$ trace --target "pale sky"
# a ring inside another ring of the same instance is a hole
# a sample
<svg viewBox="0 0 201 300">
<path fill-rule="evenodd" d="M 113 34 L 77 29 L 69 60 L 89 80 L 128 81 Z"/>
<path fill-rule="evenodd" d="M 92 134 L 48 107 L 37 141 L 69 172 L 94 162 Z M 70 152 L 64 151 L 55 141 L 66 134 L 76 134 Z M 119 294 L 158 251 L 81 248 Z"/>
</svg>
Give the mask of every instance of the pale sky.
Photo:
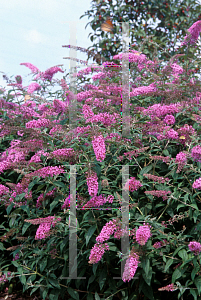
<svg viewBox="0 0 201 300">
<path fill-rule="evenodd" d="M 86 11 L 90 9 L 90 4 L 91 0 L 28 0 L 7 0 L 1 1 L 0 10 L 0 71 L 6 73 L 9 77 L 13 75 L 21 75 L 23 79 L 23 85 L 31 84 L 32 75 L 26 76 L 32 72 L 28 68 L 19 64 L 26 62 L 32 63 L 42 71 L 59 64 L 64 64 L 63 68 L 69 70 L 70 60 L 63 59 L 63 57 L 69 56 L 69 48 L 63 48 L 62 45 L 69 45 L 69 25 L 68 21 L 76 21 L 77 37 L 77 46 L 88 48 L 92 43 L 88 36 L 91 30 L 89 25 L 85 30 L 86 25 L 89 21 L 87 17 L 80 18 Z M 87 54 L 77 51 L 77 59 L 87 60 Z M 6 81 L 2 79 L 2 73 L 0 73 L 0 86 L 6 87 Z M 52 77 L 61 79 L 64 74 L 59 72 Z"/>
</svg>

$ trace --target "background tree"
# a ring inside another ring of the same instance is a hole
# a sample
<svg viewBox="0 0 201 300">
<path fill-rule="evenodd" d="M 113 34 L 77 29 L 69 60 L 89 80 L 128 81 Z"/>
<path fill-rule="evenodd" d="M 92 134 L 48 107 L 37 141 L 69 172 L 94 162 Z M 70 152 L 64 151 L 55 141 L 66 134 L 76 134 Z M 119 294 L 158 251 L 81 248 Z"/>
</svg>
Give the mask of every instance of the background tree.
<svg viewBox="0 0 201 300">
<path fill-rule="evenodd" d="M 88 60 L 92 52 L 97 55 L 94 59 L 98 63 L 100 63 L 100 55 L 106 59 L 110 59 L 116 54 L 122 51 L 121 36 L 122 29 L 121 22 L 130 22 L 130 30 L 131 44 L 134 44 L 133 49 L 135 50 L 139 50 L 143 49 L 143 54 L 149 54 L 150 59 L 154 59 L 155 55 L 156 44 L 160 44 L 160 48 L 158 49 L 160 58 L 165 60 L 176 53 L 175 51 L 178 46 L 177 42 L 182 41 L 188 28 L 195 22 L 201 19 L 201 3 L 195 0 L 168 0 L 164 1 L 156 0 L 93 0 L 91 3 L 91 9 L 79 18 L 86 16 L 92 20 L 86 25 L 86 28 L 89 24 L 94 32 L 89 34 L 91 42 L 96 42 L 87 49 L 92 51 L 88 53 Z M 114 26 L 113 33 L 108 33 L 101 30 L 101 25 L 107 18 L 107 16 L 110 16 Z M 167 50 L 164 53 L 162 48 Z"/>
</svg>

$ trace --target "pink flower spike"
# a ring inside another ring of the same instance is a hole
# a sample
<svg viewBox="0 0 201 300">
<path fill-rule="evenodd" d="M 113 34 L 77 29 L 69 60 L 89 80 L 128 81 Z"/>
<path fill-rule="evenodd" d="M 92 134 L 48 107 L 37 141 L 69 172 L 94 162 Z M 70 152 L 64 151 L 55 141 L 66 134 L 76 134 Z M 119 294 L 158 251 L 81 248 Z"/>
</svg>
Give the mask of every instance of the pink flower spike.
<svg viewBox="0 0 201 300">
<path fill-rule="evenodd" d="M 38 73 L 41 71 L 39 69 L 30 63 L 20 63 L 20 65 L 24 65 L 30 69 L 31 69 L 32 73 Z"/>
<path fill-rule="evenodd" d="M 136 241 L 141 245 L 145 245 L 147 241 L 151 236 L 151 234 L 150 229 L 148 225 L 143 225 L 145 226 L 141 226 L 137 229 L 136 234 Z"/>
</svg>

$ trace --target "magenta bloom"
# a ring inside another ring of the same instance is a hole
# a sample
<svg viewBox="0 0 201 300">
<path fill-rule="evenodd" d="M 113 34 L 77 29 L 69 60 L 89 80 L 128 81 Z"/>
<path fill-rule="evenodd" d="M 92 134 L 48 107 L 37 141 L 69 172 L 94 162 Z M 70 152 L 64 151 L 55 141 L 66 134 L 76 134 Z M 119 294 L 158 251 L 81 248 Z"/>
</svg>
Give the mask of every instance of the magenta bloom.
<svg viewBox="0 0 201 300">
<path fill-rule="evenodd" d="M 51 81 L 54 74 L 58 72 L 60 72 L 64 73 L 64 71 L 60 68 L 57 66 L 53 66 L 55 67 L 52 67 L 48 69 L 44 72 L 41 74 L 41 79 L 44 80 L 49 80 Z"/>
<path fill-rule="evenodd" d="M 129 191 L 133 192 L 135 190 L 136 192 L 138 188 L 139 189 L 141 186 L 142 188 L 142 185 L 139 180 L 136 180 L 135 177 L 131 177 L 131 179 L 126 182 L 124 189 L 128 190 L 129 188 Z"/>
<path fill-rule="evenodd" d="M 150 229 L 148 225 L 143 225 L 145 226 L 141 226 L 137 229 L 136 234 L 136 241 L 141 245 L 145 245 L 147 241 L 151 236 L 151 234 Z"/>
<path fill-rule="evenodd" d="M 164 122 L 169 125 L 173 125 L 175 123 L 175 119 L 174 116 L 170 115 L 166 115 L 165 119 L 164 117 Z"/>
<path fill-rule="evenodd" d="M 39 69 L 30 63 L 20 63 L 20 65 L 24 65 L 30 69 L 31 69 L 32 73 L 38 73 L 41 71 Z"/>
<path fill-rule="evenodd" d="M 197 189 L 201 189 L 201 177 L 195 181 L 192 186 L 192 187 Z"/>
<path fill-rule="evenodd" d="M 199 35 L 201 31 L 201 20 L 196 22 L 188 29 L 188 32 L 191 34 L 186 35 L 183 42 L 182 41 L 181 46 L 186 45 L 189 43 L 190 44 L 194 44 L 198 39 Z"/>
<path fill-rule="evenodd" d="M 32 83 L 28 86 L 28 88 L 27 93 L 30 94 L 31 94 L 35 91 L 41 89 L 41 87 L 38 83 L 34 82 Z"/>
<path fill-rule="evenodd" d="M 107 243 L 103 244 L 95 244 L 93 248 L 92 247 L 91 252 L 90 254 L 88 263 L 93 264 L 94 264 L 101 260 L 102 257 L 105 251 L 105 250 L 109 251 L 109 247 Z"/>
<path fill-rule="evenodd" d="M 191 155 L 194 160 L 194 161 L 201 162 L 201 146 L 197 145 L 198 146 L 193 147 L 191 151 Z"/>
<path fill-rule="evenodd" d="M 139 256 L 135 253 L 133 253 L 131 257 L 130 255 L 126 262 L 123 274 L 123 278 L 122 278 L 124 282 L 129 281 L 133 278 L 135 274 L 138 267 L 139 261 Z"/>
<path fill-rule="evenodd" d="M 105 146 L 104 137 L 101 135 L 97 137 L 94 137 L 93 141 L 92 141 L 94 152 L 96 156 L 97 161 L 103 161 L 105 158 L 105 154 L 106 150 Z"/>
<path fill-rule="evenodd" d="M 195 255 L 198 255 L 201 251 L 201 244 L 200 243 L 195 241 L 191 241 L 188 246 L 190 250 L 194 252 Z"/>
</svg>

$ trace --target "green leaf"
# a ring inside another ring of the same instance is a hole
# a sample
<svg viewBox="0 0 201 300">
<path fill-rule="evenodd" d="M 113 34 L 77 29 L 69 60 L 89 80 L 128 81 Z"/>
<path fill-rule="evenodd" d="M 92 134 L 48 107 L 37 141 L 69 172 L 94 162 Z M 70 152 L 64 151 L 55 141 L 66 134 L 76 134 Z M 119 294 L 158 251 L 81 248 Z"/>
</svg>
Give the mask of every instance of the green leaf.
<svg viewBox="0 0 201 300">
<path fill-rule="evenodd" d="M 87 298 L 87 300 L 93 300 L 93 295 L 90 293 L 88 293 Z"/>
<path fill-rule="evenodd" d="M 142 286 L 142 291 L 147 298 L 148 296 L 148 299 L 153 300 L 154 300 L 153 292 L 152 287 L 147 285 L 145 281 L 144 284 Z"/>
<path fill-rule="evenodd" d="M 172 283 L 175 283 L 176 280 L 181 277 L 182 274 L 180 270 L 179 269 L 178 267 L 173 273 L 172 276 Z"/>
<path fill-rule="evenodd" d="M 201 277 L 200 276 L 198 277 L 194 280 L 194 282 L 198 290 L 198 293 L 200 297 L 201 289 Z"/>
<path fill-rule="evenodd" d="M 88 245 L 89 241 L 96 229 L 96 225 L 92 225 L 94 226 L 90 227 L 88 231 L 85 236 L 86 240 L 86 247 Z"/>
<path fill-rule="evenodd" d="M 59 281 L 53 278 L 49 277 L 48 280 L 51 284 L 51 285 L 60 289 L 61 288 L 58 282 Z"/>
<path fill-rule="evenodd" d="M 191 194 L 191 192 L 187 187 L 185 187 L 183 188 L 181 189 L 185 191 L 189 194 Z"/>
<path fill-rule="evenodd" d="M 10 262 L 16 267 L 19 267 L 19 264 L 15 261 Z"/>
<path fill-rule="evenodd" d="M 107 268 L 105 267 L 101 272 L 100 274 L 99 281 L 100 290 L 102 290 L 103 287 L 105 283 L 107 276 Z"/>
<path fill-rule="evenodd" d="M 30 297 L 39 287 L 40 286 L 33 288 L 30 294 Z"/>
<path fill-rule="evenodd" d="M 88 288 L 91 282 L 92 283 L 94 281 L 96 276 L 95 275 L 91 275 L 91 276 L 88 281 L 87 289 L 88 291 Z"/>
<path fill-rule="evenodd" d="M 168 259 L 168 260 L 165 266 L 164 272 L 166 272 L 168 269 L 172 264 L 174 260 L 172 259 Z"/>
<path fill-rule="evenodd" d="M 48 292 L 48 289 L 44 289 L 43 293 L 42 294 L 43 300 L 45 300 Z"/>
<path fill-rule="evenodd" d="M 55 289 L 51 290 L 51 291 L 48 297 L 49 297 L 49 300 L 58 300 L 59 293 L 60 291 L 58 289 Z"/>
<path fill-rule="evenodd" d="M 22 229 L 22 235 L 24 235 L 24 234 L 28 228 L 31 224 L 32 223 L 25 222 Z"/>
<path fill-rule="evenodd" d="M 191 275 L 192 280 L 194 280 L 195 276 L 199 270 L 200 268 L 198 264 L 195 268 L 194 266 L 193 272 L 192 270 Z"/>
<path fill-rule="evenodd" d="M 45 258 L 41 261 L 40 266 L 40 271 L 43 272 L 47 264 L 47 258 Z"/>
<path fill-rule="evenodd" d="M 66 124 L 68 120 L 68 118 L 61 120 L 59 124 L 62 125 Z"/>
<path fill-rule="evenodd" d="M 150 265 L 150 260 L 146 257 L 147 258 L 143 259 L 142 263 L 142 267 L 145 272 L 146 276 L 148 276 Z"/>
<path fill-rule="evenodd" d="M 186 246 L 183 245 L 179 247 L 174 251 L 173 256 L 175 256 L 179 251 L 180 250 Z"/>
<path fill-rule="evenodd" d="M 3 243 L 0 242 L 0 250 L 6 250 L 6 248 L 4 248 Z"/>
<path fill-rule="evenodd" d="M 50 214 L 52 211 L 58 203 L 57 199 L 56 201 L 55 199 L 52 203 L 51 201 L 50 208 Z"/>
<path fill-rule="evenodd" d="M 8 215 L 9 215 L 11 211 L 14 206 L 14 205 L 13 201 L 7 208 L 6 210 L 7 214 Z"/>
<path fill-rule="evenodd" d="M 191 203 L 191 206 L 197 210 L 199 210 L 196 203 Z"/>
<path fill-rule="evenodd" d="M 170 156 L 170 155 L 167 149 L 165 149 L 164 151 L 163 149 L 163 154 L 166 156 Z"/>
<path fill-rule="evenodd" d="M 195 290 L 191 288 L 190 291 L 191 295 L 193 295 L 194 299 L 195 300 L 197 300 L 197 294 Z"/>
<path fill-rule="evenodd" d="M 141 175 L 146 174 L 153 168 L 152 165 L 151 165 L 144 167 L 140 172 L 139 174 Z"/>
<path fill-rule="evenodd" d="M 94 275 L 96 275 L 96 271 L 98 266 L 98 263 L 94 264 L 93 264 L 92 268 Z"/>
<path fill-rule="evenodd" d="M 186 261 L 188 259 L 188 255 L 186 250 L 184 249 L 183 249 L 179 251 L 178 254 L 182 259 L 184 261 Z"/>
<path fill-rule="evenodd" d="M 68 287 L 67 290 L 70 295 L 73 299 L 79 300 L 79 296 L 78 292 L 74 290 L 70 287 Z"/>
<path fill-rule="evenodd" d="M 59 187 L 61 187 L 65 189 L 66 189 L 66 185 L 62 182 L 58 181 L 54 181 L 53 184 Z"/>
<path fill-rule="evenodd" d="M 95 300 L 100 300 L 100 298 L 97 292 L 95 292 Z"/>
<path fill-rule="evenodd" d="M 26 284 L 26 277 L 27 276 L 23 275 L 19 277 L 22 284 Z"/>
</svg>

